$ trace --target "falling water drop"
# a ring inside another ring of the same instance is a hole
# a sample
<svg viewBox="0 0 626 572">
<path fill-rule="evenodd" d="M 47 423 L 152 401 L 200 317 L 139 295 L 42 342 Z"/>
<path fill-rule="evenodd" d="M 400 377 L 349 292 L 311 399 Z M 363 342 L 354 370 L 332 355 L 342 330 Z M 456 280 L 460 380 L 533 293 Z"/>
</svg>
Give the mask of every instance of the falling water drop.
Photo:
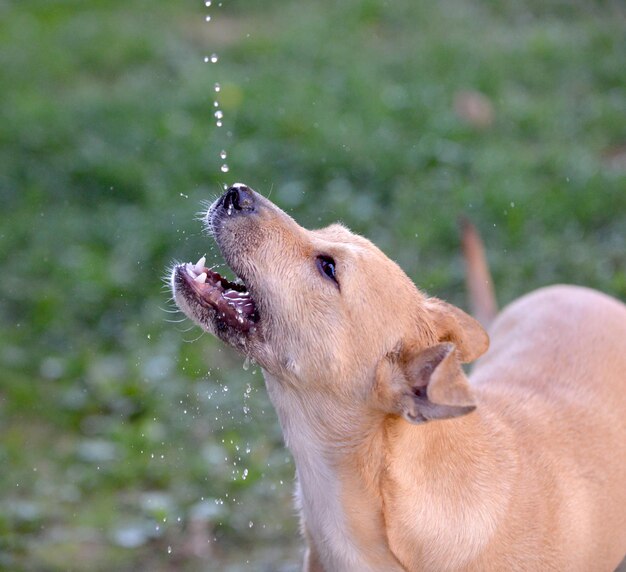
<svg viewBox="0 0 626 572">
<path fill-rule="evenodd" d="M 211 16 L 209 15 L 208 15 L 205 17 L 205 21 L 208 22 L 212 21 L 211 20 Z"/>
<path fill-rule="evenodd" d="M 216 119 L 222 119 L 223 117 L 223 112 L 220 110 L 216 110 L 218 111 L 215 111 L 214 115 Z"/>
<path fill-rule="evenodd" d="M 210 0 L 206 0 L 205 2 L 205 6 L 208 7 L 210 7 L 212 3 L 212 1 Z"/>
<path fill-rule="evenodd" d="M 224 160 L 227 158 L 227 152 L 224 150 L 223 149 L 220 153 L 220 157 L 223 161 Z"/>
<path fill-rule="evenodd" d="M 250 359 L 247 355 L 243 363 L 243 368 L 244 370 L 248 370 L 250 366 Z"/>
<path fill-rule="evenodd" d="M 229 167 L 228 165 L 224 163 L 221 167 L 221 171 L 224 173 L 230 172 L 229 171 Z"/>
<path fill-rule="evenodd" d="M 217 63 L 219 58 L 217 54 L 213 53 L 210 57 L 211 64 L 212 63 Z"/>
<path fill-rule="evenodd" d="M 221 85 L 219 83 L 215 83 L 214 87 L 214 91 L 217 93 L 219 93 L 221 90 Z"/>
</svg>

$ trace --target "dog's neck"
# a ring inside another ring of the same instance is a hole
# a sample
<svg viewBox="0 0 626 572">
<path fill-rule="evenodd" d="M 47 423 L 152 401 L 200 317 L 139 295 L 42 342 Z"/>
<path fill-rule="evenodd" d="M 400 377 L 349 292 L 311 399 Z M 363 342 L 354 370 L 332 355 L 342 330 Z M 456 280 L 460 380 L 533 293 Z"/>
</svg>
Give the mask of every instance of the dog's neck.
<svg viewBox="0 0 626 572">
<path fill-rule="evenodd" d="M 316 558 L 323 570 L 346 571 L 405 570 L 400 563 L 404 558 L 392 550 L 395 535 L 404 533 L 399 522 L 408 517 L 412 522 L 417 515 L 402 515 L 387 506 L 398 491 L 414 492 L 421 487 L 428 472 L 440 473 L 446 463 L 446 455 L 462 455 L 466 460 L 459 465 L 468 472 L 458 481 L 459 495 L 467 489 L 472 497 L 471 489 L 481 490 L 473 475 L 485 474 L 482 459 L 468 457 L 467 451 L 481 451 L 483 455 L 493 447 L 483 430 L 477 414 L 453 420 L 454 432 L 443 428 L 440 421 L 414 427 L 398 417 L 364 415 L 350 401 L 341 406 L 336 396 L 327 396 L 281 383 L 266 373 L 267 388 L 281 424 L 286 443 L 294 456 L 298 480 L 296 497 L 302 516 L 304 533 Z M 484 523 L 470 523 L 469 529 L 480 529 L 480 538 L 489 537 L 495 520 L 488 514 Z M 427 506 L 431 501 L 436 502 L 439 491 L 424 490 L 419 496 Z M 394 454 L 394 449 L 399 446 L 403 450 L 412 452 L 410 457 Z M 417 527 L 437 528 L 438 523 L 424 522 Z M 438 476 L 445 490 L 445 473 Z M 471 505 L 475 499 L 469 498 L 466 504 Z M 435 459 L 433 449 L 438 451 Z"/>
<path fill-rule="evenodd" d="M 349 406 L 337 408 L 337 400 L 300 390 L 296 391 L 265 373 L 268 392 L 279 417 L 286 444 L 294 456 L 298 481 L 296 497 L 302 516 L 303 531 L 316 558 L 325 570 L 333 570 L 338 572 L 355 570 L 370 571 L 385 570 L 390 572 L 403 570 L 389 549 L 386 535 L 378 477 L 381 471 L 383 439 L 382 427 L 368 427 Z"/>
</svg>

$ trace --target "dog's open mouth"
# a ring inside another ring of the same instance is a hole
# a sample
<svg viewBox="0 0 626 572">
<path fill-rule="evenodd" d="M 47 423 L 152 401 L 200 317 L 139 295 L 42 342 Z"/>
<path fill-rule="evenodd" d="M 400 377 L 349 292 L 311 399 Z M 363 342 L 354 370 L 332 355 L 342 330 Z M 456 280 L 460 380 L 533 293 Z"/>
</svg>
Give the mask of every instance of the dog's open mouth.
<svg viewBox="0 0 626 572">
<path fill-rule="evenodd" d="M 200 306 L 213 310 L 217 321 L 235 330 L 246 333 L 253 329 L 259 318 L 255 303 L 243 281 L 231 282 L 213 270 L 205 266 L 206 260 L 204 256 L 195 264 L 189 263 L 179 265 L 176 270 L 178 275 L 185 283 L 189 292 Z"/>
</svg>

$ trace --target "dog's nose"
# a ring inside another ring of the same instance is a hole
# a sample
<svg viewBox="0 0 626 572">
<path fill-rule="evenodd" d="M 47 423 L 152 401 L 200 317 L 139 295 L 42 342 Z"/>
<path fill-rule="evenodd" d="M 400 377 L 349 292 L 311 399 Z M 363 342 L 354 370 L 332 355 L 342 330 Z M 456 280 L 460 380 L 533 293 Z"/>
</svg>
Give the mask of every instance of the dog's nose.
<svg viewBox="0 0 626 572">
<path fill-rule="evenodd" d="M 252 190 L 244 184 L 236 183 L 227 190 L 221 199 L 221 206 L 230 213 L 234 210 L 239 211 L 248 211 L 254 209 L 254 195 Z"/>
</svg>

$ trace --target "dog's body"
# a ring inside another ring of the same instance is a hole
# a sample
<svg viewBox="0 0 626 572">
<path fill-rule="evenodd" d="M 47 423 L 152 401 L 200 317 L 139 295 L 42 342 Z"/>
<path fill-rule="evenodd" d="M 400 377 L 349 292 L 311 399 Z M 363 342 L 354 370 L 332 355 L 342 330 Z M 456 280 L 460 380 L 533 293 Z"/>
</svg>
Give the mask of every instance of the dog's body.
<svg viewBox="0 0 626 572">
<path fill-rule="evenodd" d="M 553 286 L 525 296 L 505 309 L 491 326 L 491 350 L 477 363 L 469 382 L 459 365 L 485 353 L 489 340 L 479 324 L 456 307 L 421 293 L 398 267 L 368 241 L 336 225 L 317 231 L 306 231 L 274 205 L 242 185 L 234 186 L 211 207 L 207 219 L 226 260 L 250 291 L 226 281 L 200 264 L 176 267 L 172 279 L 176 302 L 195 321 L 259 362 L 298 474 L 297 496 L 306 544 L 305 570 L 330 572 L 351 571 L 613 571 L 626 552 L 626 306 L 608 296 L 579 287 Z"/>
</svg>

